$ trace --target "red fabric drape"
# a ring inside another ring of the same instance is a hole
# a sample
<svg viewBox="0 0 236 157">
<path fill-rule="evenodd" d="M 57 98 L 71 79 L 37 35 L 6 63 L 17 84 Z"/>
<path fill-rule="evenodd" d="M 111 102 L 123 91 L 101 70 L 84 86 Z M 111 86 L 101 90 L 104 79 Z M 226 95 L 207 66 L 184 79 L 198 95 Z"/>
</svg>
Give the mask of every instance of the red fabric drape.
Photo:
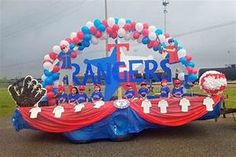
<svg viewBox="0 0 236 157">
<path fill-rule="evenodd" d="M 55 106 L 43 107 L 42 106 L 41 111 L 36 119 L 31 119 L 29 109 L 30 111 L 31 107 L 25 107 L 19 108 L 20 111 L 24 120 L 28 122 L 29 125 L 37 129 L 48 132 L 66 132 L 85 127 L 99 121 L 103 119 L 114 112 L 117 109 L 113 106 L 112 102 L 106 102 L 103 106 L 98 109 L 94 108 L 92 104 L 91 103 L 87 103 L 83 109 L 79 112 L 74 112 L 74 106 L 67 104 L 63 105 L 64 109 L 64 113 L 63 111 L 61 118 L 55 118 L 53 113 L 54 107 Z"/>
<path fill-rule="evenodd" d="M 176 98 L 174 98 L 166 99 L 169 105 L 167 109 L 167 113 L 160 113 L 160 109 L 158 106 L 158 102 L 162 99 L 155 99 L 151 100 L 152 108 L 151 106 L 150 113 L 145 113 L 143 112 L 143 108 L 141 107 L 142 101 L 138 99 L 130 102 L 131 103 L 131 107 L 134 111 L 138 113 L 138 115 L 148 122 L 166 126 L 176 126 L 183 125 L 199 118 L 206 114 L 207 114 L 206 108 L 203 104 L 203 100 L 205 97 L 196 96 L 194 97 L 185 97 L 190 101 L 191 105 L 188 112 L 182 112 L 180 107 L 179 104 L 180 99 Z M 215 103 L 214 106 L 220 101 L 220 97 L 218 96 L 214 96 L 216 97 L 212 97 Z"/>
</svg>

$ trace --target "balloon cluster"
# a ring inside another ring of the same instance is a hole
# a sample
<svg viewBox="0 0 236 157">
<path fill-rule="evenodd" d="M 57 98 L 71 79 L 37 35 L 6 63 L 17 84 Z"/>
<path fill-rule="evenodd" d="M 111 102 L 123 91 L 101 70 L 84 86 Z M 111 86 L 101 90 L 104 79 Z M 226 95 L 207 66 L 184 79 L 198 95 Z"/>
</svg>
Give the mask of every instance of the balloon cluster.
<svg viewBox="0 0 236 157">
<path fill-rule="evenodd" d="M 227 81 L 225 75 L 219 72 L 215 71 L 208 71 L 206 72 L 200 77 L 199 82 L 200 88 L 204 90 L 209 94 L 211 95 L 215 95 L 219 94 L 224 91 L 227 85 Z"/>
<path fill-rule="evenodd" d="M 59 83 L 58 82 L 60 68 L 56 66 L 51 73 L 48 70 L 48 68 L 57 57 L 57 56 L 61 51 L 61 45 L 65 45 L 72 49 L 76 51 L 83 51 L 87 47 L 89 47 L 91 43 L 95 45 L 99 42 L 98 38 L 104 40 L 108 38 L 116 39 L 118 38 L 122 38 L 127 41 L 134 40 L 145 45 L 150 49 L 152 49 L 157 52 L 162 53 L 163 48 L 168 47 L 168 40 L 172 38 L 169 34 L 165 33 L 160 29 L 146 23 L 134 22 L 129 19 L 119 18 L 115 18 L 111 17 L 103 20 L 96 19 L 93 21 L 88 21 L 85 25 L 81 27 L 80 31 L 71 33 L 70 37 L 65 38 L 60 44 L 60 46 L 54 46 L 53 51 L 44 57 L 44 64 L 43 62 L 44 70 L 44 75 L 42 76 L 43 84 L 45 87 L 49 86 L 53 86 L 53 91 L 57 89 Z M 175 46 L 178 48 L 178 55 L 182 64 L 185 65 L 188 72 L 188 74 L 180 74 L 179 76 L 180 80 L 184 80 L 186 84 L 194 82 L 197 78 L 197 70 L 194 69 L 195 64 L 191 61 L 192 57 L 186 54 L 186 50 L 179 46 L 177 40 L 174 39 Z M 50 87 L 48 93 L 52 92 Z M 48 98 L 53 95 L 49 93 Z"/>
</svg>

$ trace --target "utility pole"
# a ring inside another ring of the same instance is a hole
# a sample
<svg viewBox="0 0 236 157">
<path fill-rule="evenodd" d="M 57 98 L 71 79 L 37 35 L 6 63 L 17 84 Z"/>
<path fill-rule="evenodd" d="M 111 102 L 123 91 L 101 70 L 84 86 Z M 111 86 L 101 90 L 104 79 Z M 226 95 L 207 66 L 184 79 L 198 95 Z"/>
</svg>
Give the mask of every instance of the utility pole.
<svg viewBox="0 0 236 157">
<path fill-rule="evenodd" d="M 162 4 L 164 7 L 163 14 L 164 12 L 164 31 L 166 34 L 166 28 L 167 30 L 166 25 L 166 16 L 168 12 L 167 10 L 167 6 L 169 3 L 169 1 L 167 0 L 163 0 Z"/>
<path fill-rule="evenodd" d="M 107 0 L 105 0 L 105 18 L 107 21 L 108 18 L 108 16 L 107 13 L 108 15 L 107 10 Z M 108 37 L 105 42 L 105 48 L 107 48 L 108 42 Z M 106 50 L 106 56 L 108 56 L 108 52 Z"/>
</svg>

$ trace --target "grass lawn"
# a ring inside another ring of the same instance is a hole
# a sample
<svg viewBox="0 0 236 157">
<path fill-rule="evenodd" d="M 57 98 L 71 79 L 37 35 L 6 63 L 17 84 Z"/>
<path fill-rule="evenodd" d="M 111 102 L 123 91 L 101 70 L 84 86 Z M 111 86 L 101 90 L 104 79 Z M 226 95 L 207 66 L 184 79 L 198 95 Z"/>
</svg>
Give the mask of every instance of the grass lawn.
<svg viewBox="0 0 236 157">
<path fill-rule="evenodd" d="M 15 108 L 15 104 L 11 97 L 8 93 L 7 88 L 0 88 L 0 116 L 8 116 L 12 114 L 14 112 Z M 228 95 L 228 98 L 226 100 L 226 107 L 229 108 L 236 108 L 236 84 L 229 84 L 225 92 L 225 96 Z M 192 91 L 193 93 L 197 93 L 201 94 L 203 93 L 198 87 L 194 87 Z M 158 91 L 158 88 L 155 88 L 155 91 Z"/>
</svg>

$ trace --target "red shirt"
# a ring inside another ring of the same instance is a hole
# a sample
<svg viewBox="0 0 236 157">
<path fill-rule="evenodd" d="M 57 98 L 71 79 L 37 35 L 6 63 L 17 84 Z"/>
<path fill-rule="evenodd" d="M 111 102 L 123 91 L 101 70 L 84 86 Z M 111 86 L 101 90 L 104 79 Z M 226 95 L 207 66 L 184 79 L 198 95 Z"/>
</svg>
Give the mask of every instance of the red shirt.
<svg viewBox="0 0 236 157">
<path fill-rule="evenodd" d="M 169 55 L 169 64 L 171 64 L 179 62 L 179 58 L 177 52 L 177 47 L 176 46 L 172 46 L 170 45 L 166 47 L 166 49 L 170 49 L 174 51 L 175 52 L 169 52 L 167 51 Z"/>
</svg>

